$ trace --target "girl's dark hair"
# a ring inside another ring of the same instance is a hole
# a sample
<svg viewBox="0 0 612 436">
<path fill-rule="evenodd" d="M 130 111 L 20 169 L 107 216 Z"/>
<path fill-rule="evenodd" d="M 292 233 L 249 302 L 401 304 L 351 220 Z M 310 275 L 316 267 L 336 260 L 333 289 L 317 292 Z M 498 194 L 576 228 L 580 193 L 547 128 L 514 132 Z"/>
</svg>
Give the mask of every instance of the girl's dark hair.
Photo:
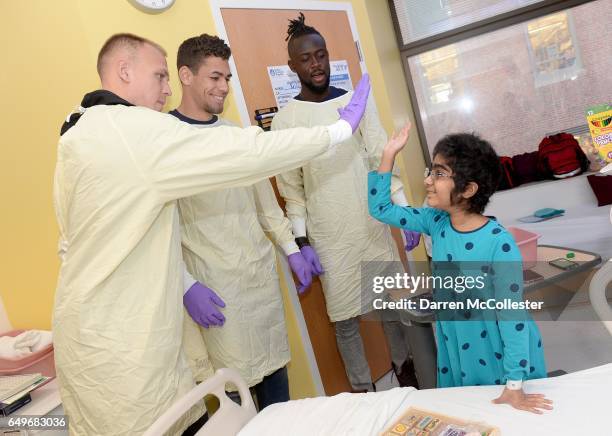
<svg viewBox="0 0 612 436">
<path fill-rule="evenodd" d="M 482 214 L 490 198 L 497 189 L 501 176 L 501 171 L 499 158 L 490 143 L 473 134 L 467 133 L 446 135 L 436 145 L 433 151 L 433 158 L 438 154 L 444 158 L 453 172 L 453 178 L 455 185 L 452 195 L 452 202 L 456 201 L 464 191 L 470 182 L 475 182 L 478 186 L 476 194 L 467 200 L 469 212 Z"/>
<path fill-rule="evenodd" d="M 313 27 L 305 24 L 305 16 L 301 11 L 298 18 L 289 21 L 290 25 L 289 23 L 287 34 L 285 41 L 291 40 L 299 37 L 304 35 L 313 34 L 322 35 Z"/>
</svg>

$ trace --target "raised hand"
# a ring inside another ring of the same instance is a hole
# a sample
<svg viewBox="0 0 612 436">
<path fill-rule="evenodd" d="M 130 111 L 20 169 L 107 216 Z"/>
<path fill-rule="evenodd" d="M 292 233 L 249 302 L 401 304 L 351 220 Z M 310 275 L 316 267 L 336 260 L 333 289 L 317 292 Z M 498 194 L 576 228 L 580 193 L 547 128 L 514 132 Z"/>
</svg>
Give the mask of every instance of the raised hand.
<svg viewBox="0 0 612 436">
<path fill-rule="evenodd" d="M 390 154 L 394 156 L 404 147 L 409 137 L 410 132 L 411 128 L 411 124 L 409 120 L 399 131 L 394 132 L 390 139 L 388 141 L 384 148 L 383 153 Z"/>
<path fill-rule="evenodd" d="M 351 126 L 354 133 L 357 129 L 365 111 L 368 97 L 370 90 L 369 74 L 364 74 L 356 87 L 352 97 L 348 104 L 343 108 L 338 109 L 338 113 L 340 114 L 340 119 L 347 121 Z"/>
</svg>

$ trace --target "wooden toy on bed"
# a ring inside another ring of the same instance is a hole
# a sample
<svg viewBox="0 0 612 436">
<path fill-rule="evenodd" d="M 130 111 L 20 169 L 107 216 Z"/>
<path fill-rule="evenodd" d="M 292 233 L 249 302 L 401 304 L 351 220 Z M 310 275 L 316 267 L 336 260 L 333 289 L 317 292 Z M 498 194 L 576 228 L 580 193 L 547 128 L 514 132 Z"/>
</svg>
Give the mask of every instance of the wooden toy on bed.
<svg viewBox="0 0 612 436">
<path fill-rule="evenodd" d="M 381 434 L 381 436 L 497 436 L 500 434 L 499 429 L 490 425 L 484 423 L 467 421 L 437 413 L 427 411 L 412 407 L 410 407 L 402 417 Z"/>
</svg>

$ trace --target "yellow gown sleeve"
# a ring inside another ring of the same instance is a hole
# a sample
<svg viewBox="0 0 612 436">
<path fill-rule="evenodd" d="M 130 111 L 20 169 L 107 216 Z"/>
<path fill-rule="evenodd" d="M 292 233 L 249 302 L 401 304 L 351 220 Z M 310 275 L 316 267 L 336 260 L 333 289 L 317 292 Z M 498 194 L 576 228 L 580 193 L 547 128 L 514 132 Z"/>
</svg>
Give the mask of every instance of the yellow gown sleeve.
<svg viewBox="0 0 612 436">
<path fill-rule="evenodd" d="M 257 127 L 239 128 L 222 126 L 211 129 L 201 129 L 182 122 L 170 115 L 157 113 L 148 109 L 131 107 L 119 112 L 114 121 L 123 139 L 123 144 L 145 180 L 157 194 L 162 203 L 197 194 L 208 190 L 250 185 L 269 176 L 295 168 L 327 150 L 330 144 L 330 137 L 326 127 L 298 128 L 275 132 L 265 132 Z"/>
<path fill-rule="evenodd" d="M 305 221 L 307 216 L 306 207 L 306 202 L 303 178 L 303 169 L 300 167 L 287 171 L 276 176 L 277 185 L 281 196 L 283 197 L 286 203 L 286 209 L 287 215 L 292 222 L 296 220 Z M 273 131 L 285 131 L 287 127 L 276 118 L 274 118 L 271 127 Z"/>
<path fill-rule="evenodd" d="M 286 255 L 298 252 L 299 250 L 296 244 L 295 244 L 290 222 L 285 216 L 277 201 L 273 188 L 269 180 L 264 180 L 253 185 L 258 220 L 262 228 L 268 237 L 273 243 L 282 247 Z"/>
</svg>

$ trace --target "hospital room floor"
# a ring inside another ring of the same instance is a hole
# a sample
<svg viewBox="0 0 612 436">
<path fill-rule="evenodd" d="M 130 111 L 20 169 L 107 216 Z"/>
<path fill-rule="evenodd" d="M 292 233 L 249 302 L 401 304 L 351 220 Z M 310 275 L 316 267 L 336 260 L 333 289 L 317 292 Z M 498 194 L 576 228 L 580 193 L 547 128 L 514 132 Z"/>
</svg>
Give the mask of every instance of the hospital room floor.
<svg viewBox="0 0 612 436">
<path fill-rule="evenodd" d="M 535 313 L 534 317 L 540 329 L 543 338 L 545 355 L 548 371 L 563 370 L 569 373 L 605 364 L 612 362 L 612 338 L 592 308 L 588 295 L 588 286 L 583 286 L 570 301 L 566 308 L 553 321 L 548 313 Z M 612 286 L 606 290 L 609 302 L 612 295 Z"/>
<path fill-rule="evenodd" d="M 548 372 L 561 370 L 568 373 L 586 369 L 612 362 L 612 337 L 598 319 L 589 302 L 585 290 L 581 290 L 561 313 L 555 321 L 551 320 L 551 315 L 544 313 L 538 313 L 534 316 L 543 338 L 545 355 Z M 387 390 L 399 386 L 394 374 L 390 372 L 375 382 L 377 391 Z M 612 289 L 608 289 L 609 301 Z"/>
<path fill-rule="evenodd" d="M 590 304 L 580 304 L 566 308 L 556 321 L 545 320 L 536 318 L 544 341 L 544 348 L 547 365 L 549 371 L 561 369 L 569 373 L 605 364 L 612 362 L 612 338 L 595 314 Z"/>
</svg>

